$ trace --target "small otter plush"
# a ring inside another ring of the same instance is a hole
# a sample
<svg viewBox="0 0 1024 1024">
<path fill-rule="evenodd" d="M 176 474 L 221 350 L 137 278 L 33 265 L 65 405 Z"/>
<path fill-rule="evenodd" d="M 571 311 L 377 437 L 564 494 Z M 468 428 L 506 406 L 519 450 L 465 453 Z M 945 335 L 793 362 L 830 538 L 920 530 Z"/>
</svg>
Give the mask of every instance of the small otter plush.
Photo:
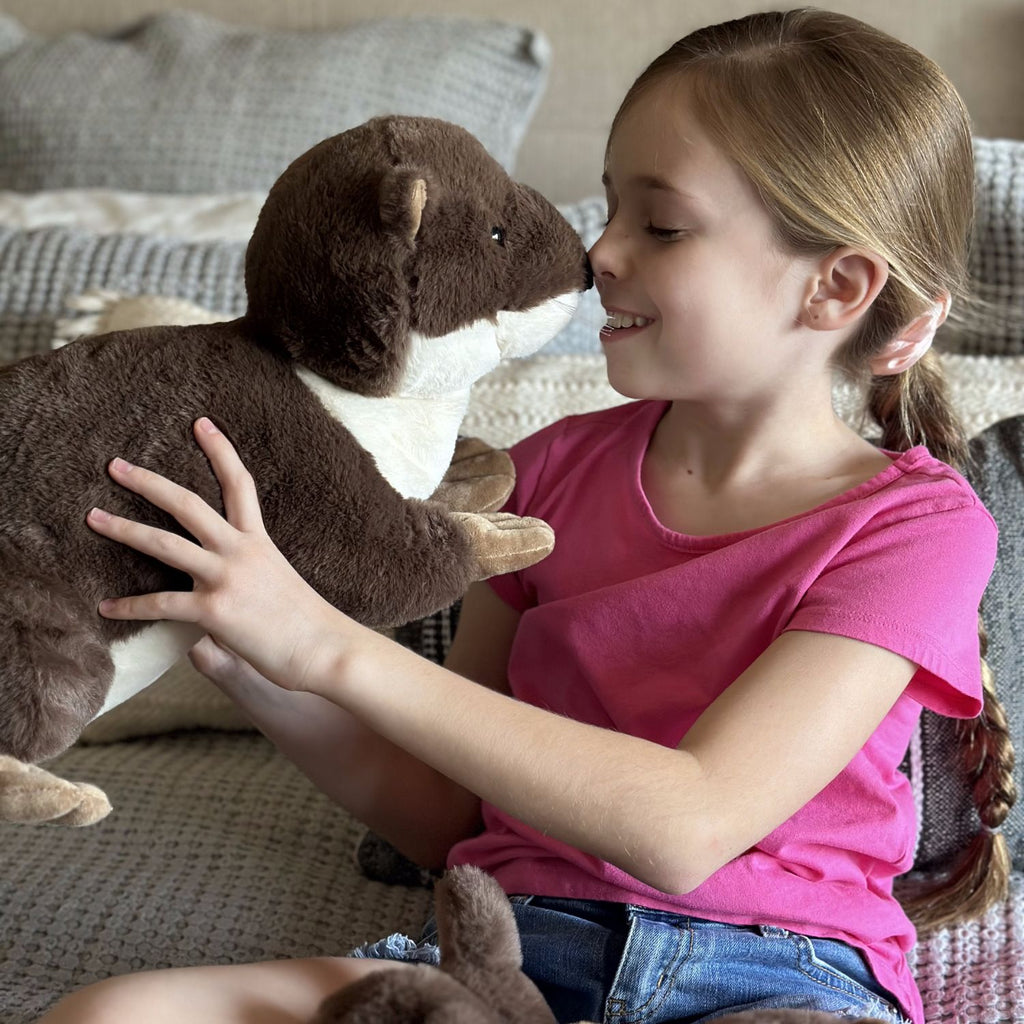
<svg viewBox="0 0 1024 1024">
<path fill-rule="evenodd" d="M 374 972 L 326 999 L 310 1024 L 491 1024 L 555 1024 L 555 1018 L 534 983 L 522 972 L 522 953 L 514 917 L 504 892 L 493 878 L 474 866 L 460 866 L 449 871 L 437 884 L 435 891 L 436 918 L 441 959 L 440 968 L 422 964 L 409 964 L 405 969 Z M 834 1024 L 842 1019 L 847 1024 L 885 1024 L 872 1018 L 840 1018 L 831 1014 L 805 1010 L 767 1009 L 747 1011 L 722 1017 L 717 1024 Z"/>
<path fill-rule="evenodd" d="M 566 325 L 591 278 L 583 244 L 568 222 L 534 190 L 514 182 L 471 135 L 456 126 L 432 119 L 385 117 L 326 140 L 295 160 L 271 189 L 257 222 L 245 260 L 246 314 L 234 321 L 188 326 L 161 326 L 89 337 L 0 369 L 0 575 L 0 820 L 42 820 L 38 809 L 24 810 L 48 774 L 19 767 L 54 756 L 72 743 L 89 720 L 154 681 L 199 637 L 191 626 L 103 620 L 95 610 L 102 597 L 190 587 L 189 577 L 89 531 L 84 515 L 93 506 L 180 532 L 169 516 L 112 483 L 105 468 L 115 454 L 164 474 L 222 508 L 218 484 L 190 432 L 194 419 L 207 414 L 231 438 L 257 482 L 267 530 L 307 582 L 339 609 L 374 628 L 408 622 L 453 602 L 476 579 L 526 566 L 551 551 L 553 535 L 543 522 L 493 512 L 512 485 L 508 456 L 471 443 L 449 469 L 471 384 L 505 357 L 530 354 Z M 477 477 L 493 491 L 482 498 Z"/>
</svg>

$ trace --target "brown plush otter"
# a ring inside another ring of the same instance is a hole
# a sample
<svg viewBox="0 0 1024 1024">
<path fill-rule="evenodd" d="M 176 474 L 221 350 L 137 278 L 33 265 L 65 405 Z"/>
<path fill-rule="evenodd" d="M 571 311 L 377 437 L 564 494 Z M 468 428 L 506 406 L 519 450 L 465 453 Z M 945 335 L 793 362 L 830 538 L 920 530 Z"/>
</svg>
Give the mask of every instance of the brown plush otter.
<svg viewBox="0 0 1024 1024">
<path fill-rule="evenodd" d="M 533 563 L 552 549 L 552 533 L 543 522 L 484 511 L 500 503 L 511 483 L 508 457 L 479 445 L 464 449 L 445 480 L 471 384 L 505 357 L 532 353 L 566 324 L 590 278 L 584 247 L 569 223 L 535 191 L 514 182 L 468 132 L 437 120 L 391 117 L 377 119 L 321 143 L 295 161 L 270 191 L 246 253 L 247 312 L 238 320 L 213 324 L 157 327 L 82 338 L 51 354 L 33 357 L 0 370 L 0 575 L 0 756 L 0 819 L 40 820 L 24 809 L 48 775 L 19 769 L 65 750 L 91 718 L 147 685 L 177 660 L 199 635 L 188 626 L 107 621 L 95 611 L 102 597 L 190 587 L 189 577 L 89 531 L 84 515 L 93 506 L 180 532 L 171 518 L 110 481 L 105 466 L 115 454 L 159 471 L 221 508 L 219 486 L 191 434 L 193 420 L 208 414 L 232 440 L 255 478 L 268 532 L 301 575 L 330 602 L 363 623 L 377 627 L 410 621 L 453 602 L 473 580 Z M 475 477 L 500 486 L 483 496 Z"/>
<path fill-rule="evenodd" d="M 373 972 L 325 1000 L 311 1024 L 481 1024 L 555 1024 L 555 1019 L 535 985 L 522 971 L 522 955 L 516 924 L 506 897 L 495 879 L 471 865 L 451 869 L 438 883 L 434 894 L 441 961 L 440 968 L 412 963 L 404 969 Z M 831 1014 L 804 1010 L 771 1009 L 748 1011 L 722 1017 L 717 1024 L 834 1024 L 841 1019 L 848 1024 L 885 1024 L 872 1018 L 840 1018 Z"/>
</svg>

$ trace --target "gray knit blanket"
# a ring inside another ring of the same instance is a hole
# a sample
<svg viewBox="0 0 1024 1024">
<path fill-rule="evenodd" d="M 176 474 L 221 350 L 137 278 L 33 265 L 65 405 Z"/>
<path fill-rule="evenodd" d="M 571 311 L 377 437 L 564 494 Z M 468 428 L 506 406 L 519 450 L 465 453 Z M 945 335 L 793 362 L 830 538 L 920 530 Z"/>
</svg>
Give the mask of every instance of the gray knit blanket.
<svg viewBox="0 0 1024 1024">
<path fill-rule="evenodd" d="M 205 731 L 72 749 L 53 765 L 62 776 L 93 780 L 109 793 L 115 809 L 107 820 L 84 830 L 5 828 L 3 870 L 0 874 L 0 1023 L 27 1024 L 69 989 L 109 975 L 151 967 L 344 953 L 363 941 L 398 931 L 416 934 L 429 911 L 429 891 L 369 881 L 357 868 L 352 854 L 362 831 L 357 823 L 329 801 L 259 735 Z M 1020 1024 L 1024 1017 L 1024 878 L 1016 877 L 1011 898 L 978 922 L 939 932 L 920 944 L 914 959 L 930 1024 Z"/>
</svg>

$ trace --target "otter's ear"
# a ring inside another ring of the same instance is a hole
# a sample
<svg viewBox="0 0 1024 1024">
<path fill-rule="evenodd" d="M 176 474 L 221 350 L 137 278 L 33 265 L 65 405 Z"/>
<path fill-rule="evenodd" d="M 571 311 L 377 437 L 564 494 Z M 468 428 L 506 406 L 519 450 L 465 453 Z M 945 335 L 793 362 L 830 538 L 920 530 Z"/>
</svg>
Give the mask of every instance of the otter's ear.
<svg viewBox="0 0 1024 1024">
<path fill-rule="evenodd" d="M 379 210 L 382 223 L 387 230 L 403 238 L 410 243 L 414 242 L 422 224 L 428 205 L 434 197 L 435 189 L 429 175 L 421 169 L 408 166 L 399 166 L 388 171 L 381 181 L 379 192 Z"/>
</svg>

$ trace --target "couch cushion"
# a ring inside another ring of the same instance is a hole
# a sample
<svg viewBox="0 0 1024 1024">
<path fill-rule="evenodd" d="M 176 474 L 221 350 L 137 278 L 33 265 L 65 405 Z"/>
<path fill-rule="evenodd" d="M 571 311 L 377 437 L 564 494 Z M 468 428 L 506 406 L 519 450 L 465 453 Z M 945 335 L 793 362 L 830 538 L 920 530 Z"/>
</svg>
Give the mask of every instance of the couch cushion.
<svg viewBox="0 0 1024 1024">
<path fill-rule="evenodd" d="M 144 968 L 345 954 L 359 944 L 398 931 L 419 934 L 431 901 L 426 890 L 373 885 L 357 873 L 351 854 L 362 829 L 259 735 L 199 732 L 136 742 L 74 748 L 49 766 L 65 778 L 85 778 L 103 787 L 115 808 L 108 818 L 85 829 L 7 825 L 0 887 L 3 927 L 0 931 L 0 1019 L 7 1024 L 28 1024 L 62 994 L 85 983 Z"/>
<path fill-rule="evenodd" d="M 996 566 L 983 600 L 982 611 L 989 638 L 988 660 L 993 671 L 997 691 L 1005 707 L 1018 760 L 1015 775 L 1018 792 L 1024 795 L 1024 588 L 1024 416 L 1017 416 L 996 424 L 971 441 L 976 465 L 968 475 L 975 489 L 996 520 L 1000 531 Z M 917 865 L 924 870 L 944 867 L 979 828 L 968 779 L 958 769 L 960 749 L 954 721 L 925 712 L 922 718 L 920 760 L 922 813 Z M 1024 868 L 1024 801 L 1013 808 L 1003 828 L 1015 867 Z"/>
<path fill-rule="evenodd" d="M 1024 141 L 976 138 L 974 142 L 976 193 L 975 233 L 970 258 L 970 272 L 979 305 L 966 313 L 966 319 L 959 323 L 955 314 L 938 335 L 936 344 L 946 350 L 969 354 L 1024 355 Z"/>
<path fill-rule="evenodd" d="M 398 113 L 434 116 L 459 123 L 474 133 L 509 170 L 546 83 L 550 47 L 534 30 L 492 21 L 425 17 L 372 20 L 344 30 L 314 32 L 257 30 L 223 24 L 196 12 L 174 11 L 155 15 L 106 37 L 69 33 L 53 37 L 32 36 L 10 17 L 0 16 L 0 188 L 24 190 L 89 186 L 157 192 L 204 192 L 268 188 L 291 160 L 315 143 L 381 113 Z"/>
</svg>

